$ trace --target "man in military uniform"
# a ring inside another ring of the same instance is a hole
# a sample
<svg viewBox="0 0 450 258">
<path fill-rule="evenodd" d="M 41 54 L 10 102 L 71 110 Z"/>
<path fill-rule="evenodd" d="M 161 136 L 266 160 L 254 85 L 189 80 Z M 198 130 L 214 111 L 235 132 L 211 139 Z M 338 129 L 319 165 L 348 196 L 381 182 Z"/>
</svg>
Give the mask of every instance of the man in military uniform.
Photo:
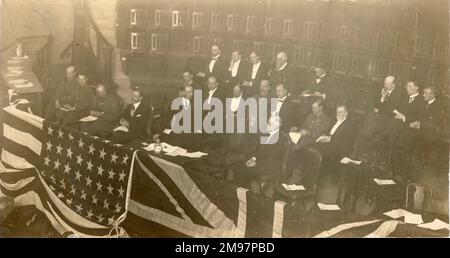
<svg viewBox="0 0 450 258">
<path fill-rule="evenodd" d="M 64 104 L 56 113 L 57 121 L 62 124 L 68 126 L 75 126 L 80 118 L 87 116 L 89 113 L 89 106 L 91 99 L 93 95 L 91 87 L 87 84 L 87 77 L 83 74 L 79 74 L 77 78 L 77 84 L 72 88 L 67 88 L 63 90 L 64 95 L 60 97 L 61 101 L 59 102 Z"/>
<path fill-rule="evenodd" d="M 120 113 L 121 112 L 120 107 L 119 99 L 117 97 L 107 93 L 105 86 L 99 83 L 96 88 L 96 95 L 92 99 L 89 109 L 89 114 L 93 119 L 89 121 L 85 121 L 81 122 L 80 126 L 80 130 L 89 134 L 97 136 L 104 137 L 110 135 L 112 132 L 119 119 Z"/>
</svg>

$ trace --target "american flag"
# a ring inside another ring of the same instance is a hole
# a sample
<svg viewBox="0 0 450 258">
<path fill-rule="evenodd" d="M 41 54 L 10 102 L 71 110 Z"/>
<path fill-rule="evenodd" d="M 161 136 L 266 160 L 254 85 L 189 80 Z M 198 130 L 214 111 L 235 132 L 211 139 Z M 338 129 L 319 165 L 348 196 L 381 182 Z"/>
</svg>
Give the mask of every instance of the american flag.
<svg viewBox="0 0 450 258">
<path fill-rule="evenodd" d="M 41 154 L 43 161 L 43 167 L 39 172 L 49 188 L 60 201 L 83 218 L 95 223 L 105 226 L 111 226 L 116 225 L 120 218 L 124 216 L 130 170 L 132 161 L 133 151 L 127 148 L 119 147 L 106 140 L 100 139 L 75 130 L 44 121 L 43 136 L 43 143 Z"/>
</svg>

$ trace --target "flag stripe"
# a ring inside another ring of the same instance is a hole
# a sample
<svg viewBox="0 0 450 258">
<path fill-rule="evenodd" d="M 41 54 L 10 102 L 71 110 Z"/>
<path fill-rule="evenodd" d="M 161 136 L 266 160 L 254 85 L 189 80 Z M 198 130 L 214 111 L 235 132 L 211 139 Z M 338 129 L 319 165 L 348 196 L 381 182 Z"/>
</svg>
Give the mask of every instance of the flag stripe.
<svg viewBox="0 0 450 258">
<path fill-rule="evenodd" d="M 34 177 L 35 175 L 35 170 L 33 169 L 28 169 L 15 172 L 4 172 L 5 169 L 2 169 L 4 170 L 0 172 L 0 180 L 4 182 L 9 183 L 11 184 L 28 177 Z"/>
<path fill-rule="evenodd" d="M 26 164 L 28 167 L 24 167 L 24 166 L 20 164 L 25 160 L 34 167 L 39 167 L 42 163 L 39 155 L 38 155 L 26 146 L 15 143 L 17 142 L 12 141 L 7 138 L 3 138 L 2 141 L 3 145 L 3 149 L 10 153 L 14 155 L 15 157 L 11 156 L 10 155 L 9 160 L 4 160 L 9 164 L 15 166 L 15 168 L 28 168 L 30 167 Z M 2 160 L 3 158 L 3 152 L 2 154 Z"/>
<path fill-rule="evenodd" d="M 16 155 L 12 153 L 3 148 L 2 150 L 1 157 L 3 166 L 8 169 L 28 169 L 33 168 L 35 167 L 23 158 Z"/>
<path fill-rule="evenodd" d="M 41 150 L 42 146 L 41 141 L 37 139 L 32 135 L 31 134 L 26 132 L 20 131 L 12 127 L 7 124 L 3 124 L 3 136 L 16 143 L 21 145 L 26 146 L 31 150 L 38 155 L 40 155 Z"/>
<path fill-rule="evenodd" d="M 20 117 L 22 116 L 17 116 L 16 112 L 9 113 L 7 112 L 3 112 L 4 116 L 3 117 L 3 123 L 20 130 L 21 131 L 31 134 L 33 137 L 39 140 L 42 138 L 42 121 L 40 126 L 35 123 L 34 120 L 25 120 Z M 23 111 L 18 111 L 21 112 Z"/>
<path fill-rule="evenodd" d="M 286 204 L 285 202 L 277 200 L 274 204 L 274 213 L 273 226 L 273 230 L 272 237 L 275 238 L 280 238 L 282 237 L 282 233 L 284 216 L 284 208 Z"/>
</svg>

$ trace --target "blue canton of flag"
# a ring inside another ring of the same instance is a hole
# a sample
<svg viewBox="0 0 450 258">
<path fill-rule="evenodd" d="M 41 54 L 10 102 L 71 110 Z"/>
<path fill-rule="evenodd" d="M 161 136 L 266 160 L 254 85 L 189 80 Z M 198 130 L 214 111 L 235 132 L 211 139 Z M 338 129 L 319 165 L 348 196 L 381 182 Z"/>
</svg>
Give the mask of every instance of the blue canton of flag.
<svg viewBox="0 0 450 258">
<path fill-rule="evenodd" d="M 125 214 L 125 209 L 130 171 L 133 154 L 133 150 L 115 145 L 108 141 L 82 133 L 72 129 L 44 121 L 41 156 L 44 163 L 40 174 L 56 197 L 77 214 L 90 221 L 105 226 L 113 226 L 117 220 Z"/>
</svg>

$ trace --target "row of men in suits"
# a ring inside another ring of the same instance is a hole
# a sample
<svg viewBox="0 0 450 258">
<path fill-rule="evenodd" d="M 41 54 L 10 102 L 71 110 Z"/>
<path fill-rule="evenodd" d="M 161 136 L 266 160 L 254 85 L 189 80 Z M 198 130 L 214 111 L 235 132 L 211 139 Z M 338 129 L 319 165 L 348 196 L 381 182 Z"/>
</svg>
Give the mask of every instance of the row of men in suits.
<svg viewBox="0 0 450 258">
<path fill-rule="evenodd" d="M 391 167 L 391 161 L 393 154 L 399 152 L 404 157 L 408 155 L 413 149 L 414 145 L 419 139 L 427 145 L 431 145 L 436 144 L 441 139 L 445 110 L 438 95 L 438 90 L 434 87 L 425 87 L 421 96 L 420 87 L 415 81 L 408 81 L 406 84 L 406 89 L 396 85 L 395 77 L 390 75 L 385 78 L 384 85 L 379 96 L 375 101 L 374 113 L 376 117 L 375 122 L 375 129 L 374 133 L 377 140 L 384 142 L 385 149 L 388 153 L 386 162 L 390 171 Z"/>
</svg>

